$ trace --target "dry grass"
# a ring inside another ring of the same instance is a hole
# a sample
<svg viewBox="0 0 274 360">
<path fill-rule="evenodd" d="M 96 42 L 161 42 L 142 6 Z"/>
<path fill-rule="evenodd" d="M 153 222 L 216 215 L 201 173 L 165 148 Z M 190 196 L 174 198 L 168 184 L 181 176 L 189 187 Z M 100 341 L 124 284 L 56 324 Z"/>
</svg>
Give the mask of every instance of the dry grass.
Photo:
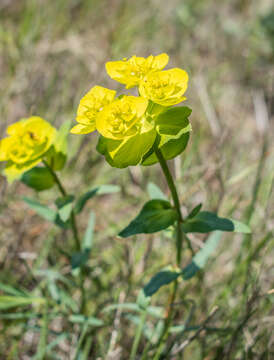
<svg viewBox="0 0 274 360">
<path fill-rule="evenodd" d="M 135 54 L 146 55 L 166 52 L 170 55 L 171 65 L 186 68 L 191 78 L 187 102 L 193 109 L 191 120 L 193 130 L 188 150 L 172 164 L 186 212 L 201 201 L 205 208 L 248 222 L 252 229 L 252 235 L 246 237 L 226 235 L 214 257 L 201 277 L 181 286 L 181 293 L 190 301 L 179 306 L 175 316 L 179 325 L 185 322 L 194 301 L 195 309 L 190 326 L 204 323 L 215 305 L 219 309 L 202 329 L 183 333 L 177 344 L 189 343 L 171 359 L 268 359 L 273 355 L 273 303 L 271 271 L 273 260 L 273 180 L 274 176 L 273 155 L 273 61 L 274 55 L 268 28 L 264 27 L 261 19 L 271 12 L 271 0 L 253 1 L 237 0 L 218 2 L 212 0 L 162 1 L 98 0 L 2 0 L 0 4 L 0 95 L 1 133 L 3 137 L 6 126 L 22 117 L 37 114 L 57 125 L 74 117 L 79 99 L 94 83 L 116 88 L 115 83 L 107 79 L 103 64 L 110 59 L 117 59 Z M 142 236 L 132 240 L 120 240 L 115 235 L 135 214 L 147 198 L 146 187 L 151 180 L 167 191 L 166 186 L 157 166 L 123 170 L 111 169 L 95 151 L 96 135 L 85 137 L 71 136 L 69 164 L 61 176 L 72 193 L 83 192 L 95 184 L 108 183 L 119 184 L 122 190 L 120 195 L 107 195 L 91 201 L 80 220 L 80 228 L 84 231 L 89 211 L 93 208 L 96 213 L 95 244 L 89 264 L 90 277 L 85 285 L 89 292 L 89 314 L 101 316 L 101 311 L 106 305 L 116 302 L 134 302 L 139 289 L 159 269 L 172 261 L 174 257 L 172 244 L 165 238 L 146 239 Z M 55 269 L 65 274 L 69 265 L 59 250 L 71 246 L 71 236 L 45 223 L 23 204 L 21 197 L 27 195 L 34 196 L 23 184 L 15 183 L 8 187 L 3 177 L 0 177 L 0 265 L 1 269 L 0 282 L 32 291 L 37 285 L 32 275 L 39 270 Z M 127 359 L 135 329 L 131 319 L 123 313 L 109 313 L 108 326 L 98 331 L 90 330 L 90 358 Z M 0 320 L 0 359 L 38 359 L 41 320 L 20 321 Z M 59 343 L 45 355 L 45 359 L 71 359 L 77 343 L 78 325 L 70 325 L 66 319 L 56 317 L 50 320 L 48 343 L 59 338 Z M 54 190 L 38 196 L 51 204 L 55 195 Z M 155 302 L 158 306 L 165 301 L 165 287 Z M 196 250 L 205 237 L 191 237 Z M 186 263 L 190 258 L 191 254 L 185 248 L 184 257 Z M 77 290 L 72 294 L 77 299 Z"/>
</svg>

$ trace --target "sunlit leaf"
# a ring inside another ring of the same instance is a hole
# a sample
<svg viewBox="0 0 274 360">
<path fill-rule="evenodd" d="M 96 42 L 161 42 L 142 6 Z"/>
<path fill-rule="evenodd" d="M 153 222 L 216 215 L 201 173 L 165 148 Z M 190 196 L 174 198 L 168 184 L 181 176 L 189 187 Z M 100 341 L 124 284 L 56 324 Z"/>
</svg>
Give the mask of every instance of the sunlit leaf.
<svg viewBox="0 0 274 360">
<path fill-rule="evenodd" d="M 153 128 L 153 130 L 140 134 L 134 136 L 123 140 L 115 140 L 103 138 L 102 135 L 99 139 L 97 146 L 97 151 L 106 157 L 107 162 L 113 167 L 122 168 L 139 164 L 144 156 L 149 150 L 152 146 L 154 142 L 156 136 L 156 132 Z"/>
<path fill-rule="evenodd" d="M 147 202 L 143 207 L 141 211 L 135 219 L 123 230 L 119 234 L 119 236 L 124 237 L 129 237 L 129 236 L 141 233 L 153 233 L 165 229 L 174 223 L 177 219 L 177 212 L 172 208 L 171 204 L 167 201 L 158 199 L 154 199 Z"/>
<path fill-rule="evenodd" d="M 163 155 L 166 160 L 171 159 L 175 157 L 184 151 L 187 145 L 189 138 L 189 134 L 191 130 L 191 126 L 188 119 L 190 115 L 192 110 L 187 107 L 175 107 L 167 110 L 163 112 L 157 117 L 156 122 L 156 128 L 157 132 L 160 137 L 158 147 L 160 148 Z M 149 156 L 146 154 L 142 163 L 144 165 L 151 165 L 159 161 L 154 152 L 150 152 Z"/>
</svg>

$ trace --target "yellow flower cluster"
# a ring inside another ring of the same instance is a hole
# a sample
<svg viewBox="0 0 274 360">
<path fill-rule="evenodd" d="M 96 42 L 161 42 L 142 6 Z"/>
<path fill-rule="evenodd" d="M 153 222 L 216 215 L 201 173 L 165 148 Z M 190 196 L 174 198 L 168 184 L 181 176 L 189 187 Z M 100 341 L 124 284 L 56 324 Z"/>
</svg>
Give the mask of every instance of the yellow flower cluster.
<svg viewBox="0 0 274 360">
<path fill-rule="evenodd" d="M 116 91 L 99 86 L 95 86 L 82 98 L 78 107 L 76 120 L 78 124 L 70 130 L 75 134 L 86 134 L 97 130 L 101 135 L 96 149 L 106 156 L 107 161 L 113 166 L 122 167 L 137 164 L 144 160 L 144 155 L 150 152 L 157 137 L 161 136 L 160 146 L 165 146 L 162 150 L 168 152 L 167 159 L 183 150 L 183 146 L 179 139 L 182 134 L 176 121 L 186 126 L 182 119 L 186 116 L 183 110 L 180 112 L 181 120 L 176 120 L 172 112 L 167 114 L 160 118 L 159 114 L 164 113 L 168 108 L 185 100 L 184 94 L 187 88 L 188 76 L 184 70 L 177 68 L 163 70 L 169 59 L 168 54 L 161 54 L 156 56 L 151 55 L 147 58 L 132 56 L 131 58 L 106 63 L 106 71 L 111 78 L 125 85 L 127 89 L 138 87 L 139 96 L 125 95 L 116 96 Z M 44 159 L 49 159 L 57 170 L 63 166 L 64 158 L 63 150 L 58 149 L 63 141 L 61 134 L 45 120 L 35 115 L 27 119 L 23 119 L 8 127 L 7 132 L 8 136 L 0 141 L 0 161 L 6 161 L 4 173 L 11 181 L 35 166 Z M 150 158 L 146 160 L 147 165 L 154 162 L 152 153 Z M 173 139 L 170 146 L 166 143 Z"/>
<path fill-rule="evenodd" d="M 187 89 L 188 79 L 187 73 L 183 70 L 178 68 L 174 68 L 169 70 L 162 70 L 167 65 L 169 58 L 167 54 L 161 54 L 156 56 L 150 56 L 147 58 L 132 56 L 131 58 L 120 61 L 106 62 L 106 69 L 109 76 L 113 79 L 125 85 L 127 89 L 138 86 L 140 96 L 123 96 L 115 99 L 116 92 L 99 86 L 94 86 L 81 100 L 78 108 L 76 121 L 80 124 L 73 127 L 71 132 L 75 134 L 86 134 L 96 130 L 104 137 L 110 139 L 125 139 L 140 133 L 148 126 L 147 121 L 146 112 L 148 108 L 148 104 L 152 103 L 167 107 L 177 104 L 186 99 L 183 95 Z"/>
<path fill-rule="evenodd" d="M 23 119 L 11 125 L 7 129 L 7 133 L 9 136 L 0 141 L 0 161 L 6 161 L 5 174 L 9 180 L 13 180 L 21 174 L 33 167 L 40 162 L 51 146 L 52 145 L 56 135 L 56 129 L 49 124 L 48 122 L 41 118 L 36 116 L 33 116 L 27 119 Z"/>
</svg>

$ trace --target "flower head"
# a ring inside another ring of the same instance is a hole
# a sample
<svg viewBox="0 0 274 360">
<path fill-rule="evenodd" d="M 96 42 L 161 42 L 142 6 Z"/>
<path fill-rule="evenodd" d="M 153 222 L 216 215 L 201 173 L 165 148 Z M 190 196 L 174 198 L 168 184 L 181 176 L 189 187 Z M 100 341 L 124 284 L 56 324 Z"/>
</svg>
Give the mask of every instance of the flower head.
<svg viewBox="0 0 274 360">
<path fill-rule="evenodd" d="M 96 118 L 101 110 L 107 105 L 113 101 L 116 93 L 116 91 L 112 90 L 99 86 L 94 86 L 81 100 L 77 112 L 77 116 L 76 121 L 80 124 L 78 124 L 71 129 L 71 132 L 75 134 L 86 134 L 92 132 L 96 130 Z"/>
<path fill-rule="evenodd" d="M 124 59 L 121 61 L 106 62 L 106 70 L 109 76 L 113 79 L 121 83 L 126 85 L 126 88 L 130 88 L 139 85 L 141 80 L 145 77 L 152 72 L 158 71 L 163 69 L 167 65 L 169 58 L 167 54 L 164 53 L 156 56 L 151 55 L 147 58 L 141 57 L 136 57 L 135 55 L 128 59 Z"/>
<path fill-rule="evenodd" d="M 101 111 L 96 119 L 96 127 L 99 133 L 105 137 L 110 139 L 114 139 L 118 140 L 130 137 L 136 134 L 142 125 L 143 118 L 148 104 L 148 100 L 141 97 L 128 96 L 124 96 L 120 99 L 118 99 L 108 105 Z"/>
<path fill-rule="evenodd" d="M 187 89 L 188 81 L 188 75 L 184 70 L 177 68 L 172 69 L 163 71 L 159 71 L 151 73 L 140 83 L 139 89 L 140 95 L 160 105 L 169 106 L 177 104 L 181 102 L 186 99 L 183 95 Z"/>
<path fill-rule="evenodd" d="M 27 119 L 23 119 L 13 124 L 7 128 L 7 134 L 11 136 L 5 138 L 0 141 L 0 161 L 7 161 L 5 172 L 8 178 L 12 180 L 20 175 L 20 174 L 33 167 L 40 162 L 55 140 L 56 133 L 56 129 L 43 119 L 37 116 L 33 116 Z"/>
</svg>

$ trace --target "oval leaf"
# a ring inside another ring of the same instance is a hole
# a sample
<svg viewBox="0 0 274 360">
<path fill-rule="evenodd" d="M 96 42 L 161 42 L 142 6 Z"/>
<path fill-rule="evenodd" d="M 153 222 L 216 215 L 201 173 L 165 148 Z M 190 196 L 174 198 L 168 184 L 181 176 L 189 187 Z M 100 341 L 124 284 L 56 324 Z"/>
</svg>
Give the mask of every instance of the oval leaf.
<svg viewBox="0 0 274 360">
<path fill-rule="evenodd" d="M 34 167 L 23 174 L 20 180 L 26 185 L 38 191 L 42 191 L 50 188 L 54 186 L 55 185 L 55 181 L 52 175 L 48 169 L 44 167 Z"/>
<path fill-rule="evenodd" d="M 182 271 L 178 270 L 167 269 L 159 272 L 154 276 L 152 278 L 149 282 L 144 288 L 144 292 L 146 296 L 151 296 L 157 292 L 161 287 L 170 283 L 174 281 L 180 276 L 181 272 Z"/>
<path fill-rule="evenodd" d="M 205 211 L 201 211 L 193 217 L 188 219 L 182 224 L 182 228 L 185 233 L 205 233 L 217 230 L 223 231 L 230 232 L 251 233 L 250 228 L 246 225 L 240 222 L 230 219 L 218 217 L 217 214 Z"/>
<path fill-rule="evenodd" d="M 167 201 L 159 199 L 155 199 L 147 202 L 144 206 L 141 211 L 135 219 L 123 230 L 119 234 L 119 236 L 124 237 L 129 237 L 129 236 L 141 233 L 152 233 L 160 231 L 172 225 L 177 219 L 177 212 L 172 208 L 170 203 Z"/>
</svg>

